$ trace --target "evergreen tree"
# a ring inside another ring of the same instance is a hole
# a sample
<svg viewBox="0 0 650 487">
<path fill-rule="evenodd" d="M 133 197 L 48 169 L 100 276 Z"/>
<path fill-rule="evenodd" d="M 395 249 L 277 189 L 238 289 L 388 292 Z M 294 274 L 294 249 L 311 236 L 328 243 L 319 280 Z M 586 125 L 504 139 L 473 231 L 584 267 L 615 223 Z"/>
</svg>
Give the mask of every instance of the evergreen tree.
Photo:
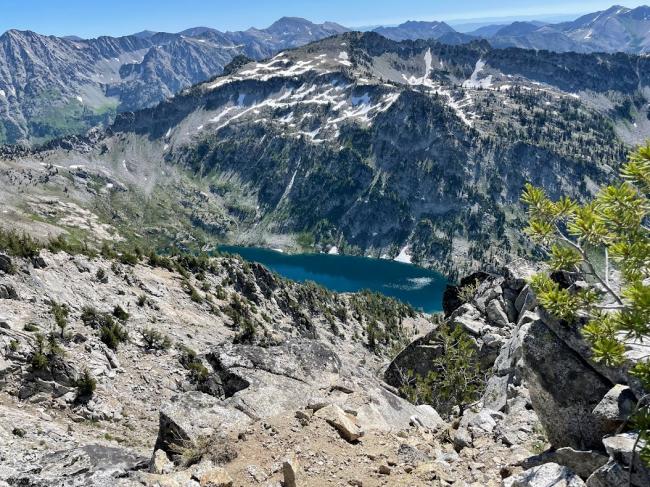
<svg viewBox="0 0 650 487">
<path fill-rule="evenodd" d="M 528 206 L 529 222 L 527 232 L 547 254 L 549 268 L 554 271 L 579 272 L 590 285 L 579 289 L 565 289 L 544 273 L 534 276 L 531 283 L 541 305 L 568 326 L 581 326 L 583 335 L 592 345 L 592 359 L 608 366 L 621 366 L 629 363 L 625 352 L 631 344 L 650 347 L 650 229 L 648 224 L 650 209 L 650 144 L 635 151 L 621 169 L 619 182 L 602 188 L 594 199 L 582 204 L 565 197 L 553 202 L 542 189 L 527 184 L 521 200 Z M 646 445 L 641 452 L 642 459 L 650 464 L 650 395 L 645 394 L 639 401 L 632 423 Z M 650 355 L 632 365 L 631 373 L 639 379 L 646 390 L 650 391 Z"/>
</svg>

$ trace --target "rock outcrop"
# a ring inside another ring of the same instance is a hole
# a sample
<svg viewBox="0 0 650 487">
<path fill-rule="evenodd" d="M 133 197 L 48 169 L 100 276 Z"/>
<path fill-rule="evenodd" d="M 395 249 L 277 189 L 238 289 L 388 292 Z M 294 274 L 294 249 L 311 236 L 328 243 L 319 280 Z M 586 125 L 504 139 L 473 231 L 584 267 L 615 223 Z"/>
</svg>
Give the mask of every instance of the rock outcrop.
<svg viewBox="0 0 650 487">
<path fill-rule="evenodd" d="M 504 487 L 556 487 L 560 486 L 565 487 L 584 487 L 585 483 L 576 474 L 566 467 L 553 463 L 549 463 L 536 467 L 532 468 L 516 476 L 506 479 L 503 484 Z"/>
<path fill-rule="evenodd" d="M 560 339 L 542 320 L 538 319 L 529 324 L 522 342 L 522 353 L 524 377 L 530 393 L 533 406 L 546 430 L 550 443 L 556 447 L 570 447 L 580 450 L 585 450 L 602 448 L 602 437 L 614 432 L 608 421 L 592 413 L 612 387 L 612 383 L 589 365 L 585 358 L 577 354 Z"/>
<path fill-rule="evenodd" d="M 464 304 L 454 298 L 458 293 L 458 287 L 447 292 L 447 323 L 452 326 L 459 326 L 473 338 L 482 366 L 489 374 L 485 390 L 478 404 L 466 411 L 451 435 L 457 449 L 473 448 L 483 440 L 499 441 L 512 446 L 530 445 L 535 436 L 534 431 L 544 431 L 544 437 L 536 439 L 551 448 L 540 455 L 530 456 L 517 464 L 528 470 L 505 485 L 552 485 L 552 478 L 560 478 L 569 485 L 615 485 L 618 477 L 629 471 L 631 446 L 626 454 L 613 453 L 612 443 L 624 448 L 623 437 L 613 436 L 630 416 L 636 405 L 639 390 L 637 381 L 627 373 L 625 368 L 609 369 L 592 361 L 590 347 L 577 328 L 560 323 L 539 307 L 534 294 L 521 273 L 506 271 L 503 276 L 481 274 L 464 280 L 465 285 L 473 285 L 474 294 Z M 389 384 L 399 388 L 408 371 L 424 376 L 431 370 L 432 359 L 439 356 L 439 350 L 433 345 L 438 330 L 434 329 L 407 346 L 387 367 L 384 377 Z M 576 275 L 557 274 L 552 276 L 564 287 L 576 286 Z M 645 469 L 639 468 L 634 482 L 649 482 Z M 523 269 L 528 276 L 531 270 Z"/>
</svg>

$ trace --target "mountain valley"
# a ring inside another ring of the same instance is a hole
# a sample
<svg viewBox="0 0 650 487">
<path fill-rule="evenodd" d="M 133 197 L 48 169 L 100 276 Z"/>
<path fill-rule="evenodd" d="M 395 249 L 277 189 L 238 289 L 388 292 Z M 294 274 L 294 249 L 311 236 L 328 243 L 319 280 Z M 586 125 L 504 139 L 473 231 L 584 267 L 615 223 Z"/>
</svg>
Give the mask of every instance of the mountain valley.
<svg viewBox="0 0 650 487">
<path fill-rule="evenodd" d="M 623 54 L 554 54 L 516 49 L 498 50 L 483 42 L 451 46 L 429 41 L 394 42 L 372 33 L 350 33 L 284 52 L 264 62 L 241 62 L 226 74 L 189 89 L 151 109 L 120 115 L 108 132 L 54 142 L 34 151 L 5 148 L 3 176 L 7 218 L 23 222 L 37 219 L 45 235 L 65 229 L 69 211 L 62 208 L 38 215 L 21 196 L 23 183 L 33 185 L 29 198 L 47 198 L 57 193 L 111 229 L 117 239 L 151 236 L 160 243 L 200 248 L 211 240 L 288 249 L 338 249 L 344 253 L 393 258 L 404 252 L 413 261 L 454 276 L 490 263 L 499 264 L 515 255 L 526 256 L 530 249 L 518 233 L 522 223 L 517 203 L 523 183 L 530 180 L 555 194 L 587 195 L 623 161 L 628 147 L 650 136 L 647 95 L 648 69 L 645 59 Z"/>
</svg>

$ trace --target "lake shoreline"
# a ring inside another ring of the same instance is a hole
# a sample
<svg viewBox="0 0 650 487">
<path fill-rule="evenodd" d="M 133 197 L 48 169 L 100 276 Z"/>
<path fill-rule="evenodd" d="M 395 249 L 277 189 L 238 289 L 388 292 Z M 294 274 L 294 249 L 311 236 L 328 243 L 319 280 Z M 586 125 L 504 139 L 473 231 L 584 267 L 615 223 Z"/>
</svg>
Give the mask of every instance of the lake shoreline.
<svg viewBox="0 0 650 487">
<path fill-rule="evenodd" d="M 329 252 L 295 253 L 260 247 L 221 245 L 216 249 L 220 252 L 236 254 L 249 261 L 258 262 L 284 277 L 298 282 L 313 281 L 333 291 L 344 293 L 356 292 L 367 289 L 395 298 L 427 313 L 435 313 L 441 311 L 444 290 L 449 281 L 442 274 L 404 261 L 361 256 L 352 256 Z"/>
</svg>

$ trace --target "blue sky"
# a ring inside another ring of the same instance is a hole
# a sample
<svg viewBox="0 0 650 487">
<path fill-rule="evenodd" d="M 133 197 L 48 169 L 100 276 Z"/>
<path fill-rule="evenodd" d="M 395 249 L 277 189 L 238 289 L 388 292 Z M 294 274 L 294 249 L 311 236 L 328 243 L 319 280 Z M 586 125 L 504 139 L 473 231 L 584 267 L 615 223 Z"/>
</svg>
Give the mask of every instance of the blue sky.
<svg viewBox="0 0 650 487">
<path fill-rule="evenodd" d="M 35 0 L 1 0 L 0 5 L 0 32 L 11 28 L 28 29 L 44 34 L 63 35 L 75 34 L 84 37 L 94 37 L 98 35 L 123 35 L 146 29 L 175 32 L 194 26 L 208 26 L 223 30 L 241 30 L 251 26 L 265 27 L 281 16 L 298 16 L 321 22 L 327 20 L 335 21 L 347 26 L 358 26 L 398 23 L 407 20 L 452 20 L 509 17 L 532 18 L 553 15 L 579 14 L 608 8 L 614 1 L 534 0 L 458 0 L 454 2 L 439 0 L 331 0 L 321 1 L 299 0 Z M 650 2 L 646 1 L 623 1 L 624 6 L 633 7 Z"/>
</svg>

